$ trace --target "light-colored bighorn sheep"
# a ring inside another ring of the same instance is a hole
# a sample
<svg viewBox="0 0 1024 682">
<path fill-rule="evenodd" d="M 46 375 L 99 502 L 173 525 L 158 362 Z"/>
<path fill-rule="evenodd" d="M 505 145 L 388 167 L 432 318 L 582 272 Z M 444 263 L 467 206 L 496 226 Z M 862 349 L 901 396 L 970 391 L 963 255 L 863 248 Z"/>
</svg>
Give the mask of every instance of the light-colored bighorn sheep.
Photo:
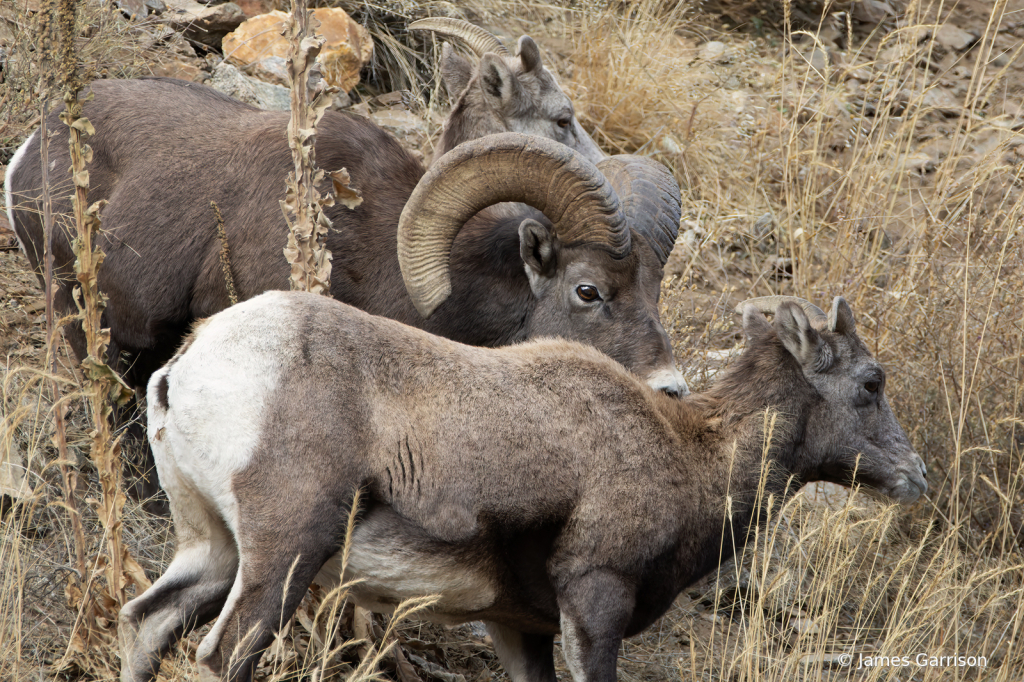
<svg viewBox="0 0 1024 682">
<path fill-rule="evenodd" d="M 926 491 L 925 468 L 887 405 L 884 372 L 856 334 L 852 312 L 843 298 L 835 298 L 829 316 L 808 303 L 755 300 L 742 311 L 748 347 L 709 392 L 676 400 L 654 391 L 605 355 L 572 341 L 540 340 L 495 350 L 466 346 L 309 294 L 271 292 L 204 320 L 172 361 L 153 376 L 148 392 L 149 430 L 161 480 L 170 497 L 178 542 L 174 561 L 151 589 L 121 609 L 122 682 L 153 680 L 163 655 L 182 634 L 220 614 L 196 655 L 205 679 L 247 680 L 278 624 L 289 619 L 311 581 L 327 584 L 336 573 L 354 491 L 364 490 L 345 578 L 361 580 L 351 593 L 358 604 L 383 611 L 414 595 L 441 594 L 441 599 L 424 617 L 443 622 L 484 620 L 506 671 L 515 682 L 554 682 L 553 635 L 561 631 L 563 648 L 575 682 L 613 681 L 620 639 L 649 627 L 683 589 L 731 555 L 755 517 L 762 466 L 771 467 L 766 491 L 781 499 L 807 480 L 858 481 L 905 503 Z M 767 459 L 762 461 L 766 409 L 779 415 Z M 731 497 L 733 535 L 722 545 L 726 495 Z M 758 309 L 775 310 L 774 325 Z"/>
<path fill-rule="evenodd" d="M 518 40 L 516 56 L 511 55 L 501 41 L 487 31 L 462 20 L 438 17 L 419 20 L 409 25 L 410 30 L 427 30 L 456 39 L 468 46 L 481 59 L 475 68 L 447 44 L 442 46 L 441 75 L 453 103 L 433 158 L 437 159 L 463 141 L 504 130 L 546 137 L 570 146 L 594 164 L 607 157 L 577 121 L 572 102 L 561 89 L 552 73 L 544 67 L 539 47 L 531 37 L 524 35 Z"/>
</svg>

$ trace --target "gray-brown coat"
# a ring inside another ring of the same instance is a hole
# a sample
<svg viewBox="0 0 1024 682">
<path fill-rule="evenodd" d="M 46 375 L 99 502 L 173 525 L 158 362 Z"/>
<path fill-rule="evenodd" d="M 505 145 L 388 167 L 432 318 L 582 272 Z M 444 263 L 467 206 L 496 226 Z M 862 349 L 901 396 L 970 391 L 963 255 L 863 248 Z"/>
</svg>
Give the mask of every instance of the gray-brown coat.
<svg viewBox="0 0 1024 682">
<path fill-rule="evenodd" d="M 289 618 L 311 581 L 336 575 L 348 510 L 357 488 L 365 491 L 345 577 L 363 579 L 353 592 L 356 603 L 385 611 L 409 596 L 442 594 L 426 618 L 447 622 L 485 620 L 505 669 L 515 682 L 554 681 L 552 636 L 559 631 L 575 682 L 613 681 L 620 640 L 647 627 L 668 608 L 679 591 L 733 553 L 729 540 L 720 554 L 726 494 L 733 496 L 731 525 L 739 539 L 751 522 L 762 466 L 772 466 L 767 492 L 782 497 L 807 480 L 860 481 L 900 501 L 913 501 L 927 488 L 923 465 L 894 417 L 884 396 L 884 372 L 857 336 L 848 304 L 837 297 L 830 316 L 782 302 L 771 325 L 753 304 L 743 310 L 748 348 L 710 391 L 678 401 L 653 391 L 608 357 L 574 342 L 543 340 L 500 349 L 472 348 L 314 296 L 275 291 L 229 309 L 201 324 L 187 346 L 149 382 L 149 428 L 160 475 L 170 497 L 178 539 L 177 555 L 163 578 L 120 612 L 123 682 L 152 680 L 163 654 L 185 630 L 221 614 L 197 652 L 200 670 L 211 679 L 247 680 L 278 623 Z M 762 462 L 765 410 L 777 412 L 783 422 Z M 245 653 L 234 657 L 240 633 L 251 633 Z M 284 603 L 281 590 L 294 568 Z"/>
</svg>

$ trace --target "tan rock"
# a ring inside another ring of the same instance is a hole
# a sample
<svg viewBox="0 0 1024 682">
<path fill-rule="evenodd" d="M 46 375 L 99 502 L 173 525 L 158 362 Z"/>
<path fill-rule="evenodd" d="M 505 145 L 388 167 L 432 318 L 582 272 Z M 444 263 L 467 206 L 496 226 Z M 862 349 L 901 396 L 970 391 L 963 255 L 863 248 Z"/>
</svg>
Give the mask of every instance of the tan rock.
<svg viewBox="0 0 1024 682">
<path fill-rule="evenodd" d="M 205 73 L 194 61 L 188 61 L 179 59 L 157 64 L 152 67 L 152 72 L 154 76 L 167 77 L 196 82 L 201 81 Z"/>
<path fill-rule="evenodd" d="M 319 57 L 324 77 L 328 83 L 345 91 L 351 90 L 359 81 L 359 72 L 372 56 L 373 44 L 368 31 L 350 18 L 343 10 L 336 8 L 318 8 L 313 12 L 320 25 L 315 31 L 326 39 Z M 279 11 L 273 11 L 247 20 L 233 32 L 224 38 L 223 47 L 227 60 L 241 67 L 246 67 L 271 57 L 288 58 L 288 43 L 282 35 L 289 14 Z"/>
</svg>

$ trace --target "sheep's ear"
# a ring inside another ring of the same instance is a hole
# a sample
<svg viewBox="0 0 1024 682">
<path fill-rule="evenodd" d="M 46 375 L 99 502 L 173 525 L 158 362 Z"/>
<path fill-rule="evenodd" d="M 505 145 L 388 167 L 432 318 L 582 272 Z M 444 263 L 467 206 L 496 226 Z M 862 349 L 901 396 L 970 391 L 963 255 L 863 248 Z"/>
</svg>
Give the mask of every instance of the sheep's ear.
<svg viewBox="0 0 1024 682">
<path fill-rule="evenodd" d="M 785 347 L 800 363 L 804 368 L 819 372 L 827 370 L 832 364 L 832 350 L 823 340 L 817 330 L 813 327 L 804 311 L 796 304 L 787 302 L 780 305 L 776 311 L 774 326 L 779 337 Z"/>
<path fill-rule="evenodd" d="M 536 220 L 527 219 L 521 222 L 519 229 L 521 257 L 527 267 L 527 271 L 532 287 L 537 294 L 536 285 L 540 278 L 546 278 L 551 276 L 555 269 L 556 263 L 556 251 L 555 238 L 551 229 Z"/>
<path fill-rule="evenodd" d="M 528 35 L 522 35 L 518 42 L 517 54 L 522 62 L 523 73 L 529 73 L 539 70 L 543 68 L 541 53 L 539 48 L 535 41 Z"/>
<path fill-rule="evenodd" d="M 481 87 L 484 96 L 490 100 L 493 108 L 501 108 L 514 99 L 518 82 L 503 58 L 493 53 L 486 53 L 479 63 Z"/>
<path fill-rule="evenodd" d="M 743 328 L 745 337 L 748 344 L 752 342 L 756 339 L 772 332 L 772 326 L 763 313 L 755 305 L 749 304 L 743 308 Z"/>
<path fill-rule="evenodd" d="M 441 73 L 442 79 L 449 96 L 453 100 L 466 90 L 472 77 L 473 67 L 467 59 L 456 53 L 450 44 L 446 42 L 442 45 Z"/>
<path fill-rule="evenodd" d="M 842 296 L 836 296 L 833 301 L 832 307 L 828 316 L 828 330 L 838 334 L 849 335 L 856 333 L 856 327 L 852 309 Z"/>
</svg>

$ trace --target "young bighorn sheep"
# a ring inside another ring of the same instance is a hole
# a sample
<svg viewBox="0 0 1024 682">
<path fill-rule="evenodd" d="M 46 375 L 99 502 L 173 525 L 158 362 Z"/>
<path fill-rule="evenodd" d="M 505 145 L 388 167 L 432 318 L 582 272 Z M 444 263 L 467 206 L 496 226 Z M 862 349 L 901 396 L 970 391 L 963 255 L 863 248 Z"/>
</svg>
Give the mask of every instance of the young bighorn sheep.
<svg viewBox="0 0 1024 682">
<path fill-rule="evenodd" d="M 427 30 L 459 40 L 481 58 L 475 68 L 446 43 L 442 47 L 441 75 L 453 104 L 433 157 L 435 161 L 463 141 L 504 130 L 546 137 L 566 144 L 595 164 L 607 157 L 577 121 L 572 102 L 563 92 L 553 74 L 544 67 L 539 47 L 531 37 L 524 35 L 518 40 L 516 56 L 511 55 L 501 41 L 487 31 L 462 20 L 438 17 L 415 21 L 408 27 L 412 30 Z"/>
<path fill-rule="evenodd" d="M 620 640 L 649 626 L 686 586 L 713 569 L 745 540 L 763 467 L 770 467 L 766 492 L 782 498 L 805 481 L 861 482 L 901 502 L 911 502 L 927 489 L 924 466 L 887 405 L 884 372 L 855 333 L 853 312 L 837 297 L 828 316 L 809 303 L 757 299 L 742 310 L 748 347 L 710 391 L 678 401 L 654 391 L 604 354 L 575 342 L 543 340 L 497 349 L 469 347 L 312 295 L 272 291 L 202 322 L 174 359 L 148 384 L 149 431 L 161 479 L 171 500 L 178 544 L 174 561 L 151 589 L 121 609 L 122 682 L 153 680 L 163 656 L 184 633 L 219 615 L 196 653 L 203 679 L 248 680 L 275 627 L 289 619 L 309 584 L 337 578 L 347 515 L 356 490 L 364 490 L 344 578 L 361 580 L 351 591 L 356 604 L 386 611 L 407 597 L 440 593 L 441 599 L 424 617 L 446 623 L 484 620 L 506 671 L 515 682 L 555 681 L 552 641 L 558 631 L 575 682 L 614 681 Z M 779 416 L 765 461 L 765 410 Z M 725 543 L 722 538 L 727 495 L 732 512 Z M 775 310 L 774 325 L 758 309 Z"/>
<path fill-rule="evenodd" d="M 328 111 L 319 124 L 315 155 L 321 168 L 347 168 L 364 201 L 354 211 L 337 204 L 325 212 L 335 225 L 326 239 L 333 256 L 331 295 L 349 304 L 470 344 L 494 347 L 541 335 L 556 335 L 592 343 L 668 393 L 685 393 L 657 307 L 663 267 L 679 229 L 679 187 L 665 167 L 645 158 L 622 156 L 603 160 L 598 169 L 563 144 L 513 133 L 471 140 L 458 156 L 436 163 L 430 174 L 387 133 L 368 120 Z M 287 228 L 279 204 L 292 160 L 284 132 L 289 114 L 257 110 L 201 85 L 168 79 L 93 82 L 84 114 L 93 123 L 90 201 L 107 198 L 100 246 L 106 254 L 98 282 L 109 299 L 103 322 L 111 330 L 109 361 L 131 386 L 143 390 L 151 373 L 169 359 L 193 321 L 228 306 L 211 200 L 216 202 L 224 218 L 235 284 L 242 300 L 270 289 L 288 289 L 288 266 L 281 252 Z M 40 205 L 41 172 L 37 133 L 15 154 L 5 179 L 10 220 L 30 263 L 41 279 L 44 245 Z M 416 310 L 416 288 L 406 288 L 397 253 L 398 232 L 422 231 L 426 223 L 450 234 L 465 226 L 448 251 L 439 251 L 429 234 L 419 241 L 424 269 L 451 261 L 451 296 L 427 319 Z M 73 313 L 74 260 L 70 235 L 58 228 L 53 239 L 56 278 L 55 307 Z M 51 179 L 70 187 L 67 129 L 53 113 L 50 120 Z M 85 357 L 85 342 L 79 324 L 64 330 L 78 357 Z M 70 195 L 55 192 L 54 214 L 70 213 Z M 417 188 L 417 211 L 399 216 Z M 157 489 L 144 483 L 138 494 L 149 496 Z M 480 214 L 458 212 L 471 203 Z M 609 229 L 600 223 L 617 214 Z M 500 202 L 523 202 L 490 208 Z"/>
</svg>

